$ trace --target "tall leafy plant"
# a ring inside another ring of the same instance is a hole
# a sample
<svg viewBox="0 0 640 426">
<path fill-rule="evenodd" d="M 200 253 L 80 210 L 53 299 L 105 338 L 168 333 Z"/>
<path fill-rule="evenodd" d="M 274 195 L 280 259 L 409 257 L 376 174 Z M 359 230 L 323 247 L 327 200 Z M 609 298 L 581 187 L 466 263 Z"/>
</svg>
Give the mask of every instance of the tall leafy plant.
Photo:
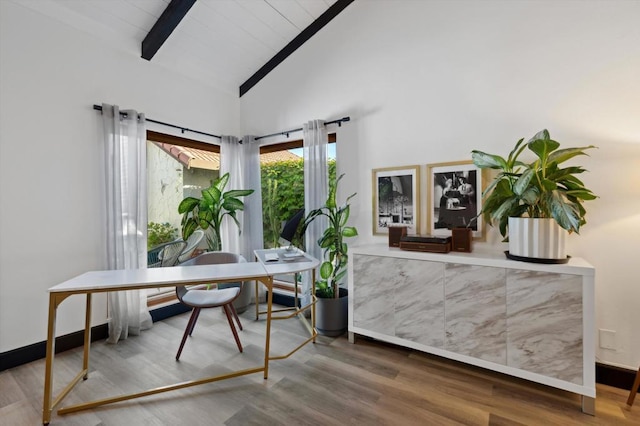
<svg viewBox="0 0 640 426">
<path fill-rule="evenodd" d="M 325 205 L 308 213 L 302 227 L 302 232 L 318 217 L 323 216 L 328 219 L 328 226 L 318 241 L 318 245 L 323 249 L 323 261 L 320 268 L 320 279 L 316 281 L 315 286 L 316 296 L 324 298 L 339 298 L 339 285 L 347 272 L 348 256 L 348 245 L 343 239 L 358 236 L 357 229 L 346 225 L 350 214 L 350 207 L 349 202 L 357 193 L 350 195 L 342 205 L 338 205 L 336 199 L 337 187 L 344 174 L 335 179 L 330 181 L 328 195 Z"/>
<path fill-rule="evenodd" d="M 586 213 L 583 202 L 597 198 L 577 176 L 587 170 L 579 166 L 560 167 L 563 162 L 580 155 L 587 155 L 585 151 L 596 147 L 592 146 L 559 149 L 560 143 L 551 139 L 549 132 L 545 128 L 525 143 L 521 138 L 506 158 L 476 150 L 472 151 L 472 158 L 475 165 L 480 168 L 489 168 L 499 170 L 498 175 L 483 193 L 484 201 L 481 213 L 487 223 L 497 223 L 503 237 L 507 237 L 508 217 L 552 218 L 565 230 L 578 233 L 580 227 L 586 223 L 585 217 Z M 523 162 L 518 159 L 526 148 L 535 155 L 536 159 L 530 163 Z"/>
<path fill-rule="evenodd" d="M 183 199 L 178 208 L 178 212 L 183 215 L 182 222 L 182 236 L 185 241 L 198 227 L 205 231 L 210 228 L 211 232 L 208 242 L 210 250 L 217 251 L 222 250 L 221 227 L 224 216 L 230 216 L 238 226 L 237 211 L 244 211 L 244 204 L 239 198 L 252 194 L 255 190 L 234 190 L 224 191 L 230 176 L 228 172 L 213 182 L 210 187 L 202 190 L 202 198 L 190 197 Z"/>
</svg>

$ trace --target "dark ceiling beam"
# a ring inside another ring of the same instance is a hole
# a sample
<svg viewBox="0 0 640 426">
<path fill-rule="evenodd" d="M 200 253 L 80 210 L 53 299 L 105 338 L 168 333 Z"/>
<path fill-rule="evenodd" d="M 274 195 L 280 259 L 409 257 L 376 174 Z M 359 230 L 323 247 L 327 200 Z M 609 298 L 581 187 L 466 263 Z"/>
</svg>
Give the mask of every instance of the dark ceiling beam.
<svg viewBox="0 0 640 426">
<path fill-rule="evenodd" d="M 239 87 L 240 97 L 241 97 L 277 66 L 327 24 L 341 12 L 350 4 L 355 0 L 338 0 L 317 19 L 306 28 L 263 66 Z"/>
<path fill-rule="evenodd" d="M 142 43 L 142 53 L 141 57 L 147 60 L 151 60 L 152 58 L 168 38 L 197 0 L 171 0 L 170 4 L 166 8 L 145 38 Z"/>
</svg>

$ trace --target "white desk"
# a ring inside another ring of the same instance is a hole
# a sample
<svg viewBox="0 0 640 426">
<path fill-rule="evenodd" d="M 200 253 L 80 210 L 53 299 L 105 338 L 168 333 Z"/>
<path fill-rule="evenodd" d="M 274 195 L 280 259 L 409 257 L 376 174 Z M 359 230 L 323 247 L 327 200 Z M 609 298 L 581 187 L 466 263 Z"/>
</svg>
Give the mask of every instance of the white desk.
<svg viewBox="0 0 640 426">
<path fill-rule="evenodd" d="M 311 292 L 309 304 L 299 306 L 298 280 L 297 273 L 307 271 L 305 264 L 314 258 L 299 249 L 290 250 L 286 248 L 276 248 L 271 249 L 254 250 L 254 254 L 257 260 L 264 264 L 265 268 L 271 276 L 280 275 L 294 275 L 294 306 L 285 308 L 276 309 L 272 309 L 272 313 L 277 313 L 288 312 L 288 314 L 280 314 L 276 316 L 271 315 L 273 320 L 285 320 L 296 316 L 306 328 L 309 333 L 309 338 L 289 353 L 285 355 L 272 357 L 269 359 L 283 359 L 288 357 L 310 341 L 314 342 L 317 335 L 317 331 L 315 327 L 315 319 L 316 317 L 315 306 L 317 302 L 316 296 Z M 256 313 L 255 317 L 257 321 L 261 314 L 267 314 L 268 312 L 259 310 L 259 306 L 256 302 Z M 310 310 L 311 323 L 310 324 L 304 314 L 305 310 Z M 271 255 L 276 254 L 278 261 L 266 260 L 269 254 Z M 255 300 L 258 300 L 258 282 L 256 282 L 255 291 Z M 312 272 L 311 282 L 315 284 L 315 268 Z"/>
<path fill-rule="evenodd" d="M 51 414 L 80 380 L 88 378 L 91 323 L 91 297 L 93 293 L 185 285 L 192 285 L 223 282 L 249 281 L 254 280 L 263 284 L 268 290 L 264 364 L 256 367 L 216 376 L 174 384 L 141 392 L 106 398 L 95 401 L 60 408 L 57 414 L 64 414 L 108 404 L 156 394 L 259 372 L 264 372 L 264 379 L 268 377 L 269 360 L 286 358 L 312 339 L 306 341 L 287 355 L 276 357 L 270 357 L 269 349 L 272 312 L 272 297 L 273 275 L 282 273 L 314 270 L 319 264 L 318 260 L 307 255 L 304 260 L 286 265 L 267 265 L 262 262 L 254 262 L 212 265 L 184 266 L 131 270 L 91 271 L 49 288 L 49 308 L 43 410 L 43 424 L 50 424 Z M 53 365 L 55 350 L 55 326 L 58 306 L 68 297 L 77 294 L 86 294 L 83 367 L 81 371 L 60 393 L 56 398 L 52 397 L 53 373 Z"/>
</svg>

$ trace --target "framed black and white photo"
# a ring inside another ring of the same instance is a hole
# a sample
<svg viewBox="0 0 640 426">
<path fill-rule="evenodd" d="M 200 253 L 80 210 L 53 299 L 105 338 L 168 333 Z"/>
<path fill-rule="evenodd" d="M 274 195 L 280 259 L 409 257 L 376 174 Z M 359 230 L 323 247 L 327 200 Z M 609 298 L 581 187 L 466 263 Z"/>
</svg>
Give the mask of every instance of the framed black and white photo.
<svg viewBox="0 0 640 426">
<path fill-rule="evenodd" d="M 419 174 L 420 166 L 407 166 L 405 167 L 374 169 L 372 173 L 373 183 L 373 234 L 388 234 L 388 228 L 395 225 L 406 225 L 408 234 L 419 234 L 420 208 Z"/>
<path fill-rule="evenodd" d="M 482 208 L 482 192 L 485 184 L 482 171 L 470 161 L 465 161 L 431 164 L 427 165 L 428 192 L 427 197 L 427 220 L 428 232 L 432 235 L 439 235 L 446 236 L 451 235 L 451 228 L 468 227 L 472 229 L 474 239 L 483 241 L 485 234 L 485 225 L 478 215 Z"/>
</svg>

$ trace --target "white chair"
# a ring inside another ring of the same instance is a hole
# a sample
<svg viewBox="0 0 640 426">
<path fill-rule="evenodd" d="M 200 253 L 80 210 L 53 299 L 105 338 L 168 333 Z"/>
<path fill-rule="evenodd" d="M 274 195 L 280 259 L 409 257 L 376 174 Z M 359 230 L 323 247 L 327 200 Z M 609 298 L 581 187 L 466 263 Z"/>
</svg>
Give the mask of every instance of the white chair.
<svg viewBox="0 0 640 426">
<path fill-rule="evenodd" d="M 184 262 L 188 260 L 192 257 L 193 253 L 203 239 L 205 235 L 203 230 L 197 228 L 186 241 L 187 245 L 179 256 L 178 259 L 178 264 L 182 264 Z"/>
<path fill-rule="evenodd" d="M 175 291 L 180 302 L 193 308 L 178 351 L 176 357 L 178 361 L 188 336 L 191 336 L 200 312 L 202 308 L 209 308 L 222 307 L 225 313 L 238 348 L 240 352 L 244 352 L 232 317 L 233 317 L 242 331 L 242 326 L 232 302 L 239 296 L 241 287 L 232 287 L 221 289 L 190 289 L 184 286 L 177 286 Z M 242 255 L 224 252 L 208 252 L 191 259 L 180 265 L 181 266 L 201 265 L 235 263 L 240 263 L 247 262 Z"/>
</svg>

